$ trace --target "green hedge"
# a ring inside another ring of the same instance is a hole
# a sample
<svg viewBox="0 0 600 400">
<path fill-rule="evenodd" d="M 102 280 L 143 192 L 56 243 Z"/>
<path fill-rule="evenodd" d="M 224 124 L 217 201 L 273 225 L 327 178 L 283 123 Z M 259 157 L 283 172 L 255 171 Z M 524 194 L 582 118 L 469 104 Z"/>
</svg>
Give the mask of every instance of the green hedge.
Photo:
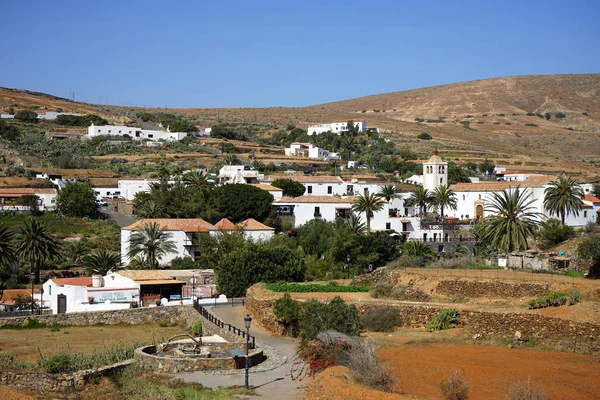
<svg viewBox="0 0 600 400">
<path fill-rule="evenodd" d="M 581 297 L 580 293 L 576 290 L 570 290 L 568 291 L 555 291 L 551 292 L 547 295 L 536 298 L 528 301 L 529 309 L 535 309 L 565 305 L 571 305 L 575 304 L 579 301 Z"/>
<path fill-rule="evenodd" d="M 272 283 L 266 285 L 269 290 L 276 292 L 368 292 L 370 288 L 361 286 L 344 286 L 333 283 L 330 283 L 326 285 L 320 284 L 305 284 L 307 285 L 292 283 Z"/>
</svg>

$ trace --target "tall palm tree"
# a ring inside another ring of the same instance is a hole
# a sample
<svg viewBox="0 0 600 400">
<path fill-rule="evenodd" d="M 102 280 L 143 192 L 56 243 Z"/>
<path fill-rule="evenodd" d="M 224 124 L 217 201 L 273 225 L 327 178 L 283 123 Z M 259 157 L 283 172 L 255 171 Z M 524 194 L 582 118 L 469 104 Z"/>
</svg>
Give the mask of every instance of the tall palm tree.
<svg viewBox="0 0 600 400">
<path fill-rule="evenodd" d="M 84 239 L 74 241 L 67 244 L 63 249 L 68 259 L 74 264 L 78 266 L 82 265 L 84 257 L 88 251 L 88 247 Z"/>
<path fill-rule="evenodd" d="M 553 215 L 559 215 L 561 219 L 561 223 L 565 225 L 565 217 L 571 214 L 578 216 L 580 211 L 582 210 L 584 193 L 579 183 L 570 177 L 561 174 L 556 181 L 551 181 L 549 185 L 544 192 L 544 207 Z"/>
<path fill-rule="evenodd" d="M 187 173 L 184 175 L 182 180 L 184 184 L 195 189 L 201 189 L 208 188 L 210 185 L 207 174 L 201 171 L 196 170 Z"/>
<path fill-rule="evenodd" d="M 113 252 L 103 249 L 86 256 L 84 260 L 85 266 L 89 274 L 95 274 L 106 275 L 109 271 L 117 269 L 121 263 L 121 258 L 119 253 Z"/>
<path fill-rule="evenodd" d="M 435 252 L 430 246 L 425 243 L 417 241 L 408 241 L 401 245 L 400 248 L 403 256 L 417 257 L 421 257 L 427 259 L 431 259 L 435 258 Z"/>
<path fill-rule="evenodd" d="M 14 261 L 16 257 L 16 254 L 14 244 L 15 235 L 13 231 L 8 228 L 4 223 L 0 223 L 0 267 L 7 265 Z"/>
<path fill-rule="evenodd" d="M 396 188 L 394 185 L 390 184 L 391 185 L 386 185 L 381 188 L 378 194 L 380 197 L 385 198 L 389 203 L 392 199 L 396 199 L 400 197 L 401 196 L 397 193 Z"/>
<path fill-rule="evenodd" d="M 352 232 L 357 234 L 361 234 L 365 233 L 366 229 L 366 225 L 362 222 L 362 218 L 358 215 L 352 214 L 347 222 L 345 222 L 345 226 L 349 228 Z"/>
<path fill-rule="evenodd" d="M 369 194 L 368 190 L 365 190 L 365 193 L 361 195 L 354 201 L 352 206 L 352 210 L 356 212 L 364 212 L 366 215 L 366 223 L 367 233 L 370 233 L 370 222 L 372 217 L 374 213 L 381 210 L 384 206 L 382 198 L 375 194 Z"/>
<path fill-rule="evenodd" d="M 356 149 L 358 145 L 356 138 L 352 136 L 345 136 L 341 138 L 340 145 L 340 153 L 345 160 L 348 161 L 351 159 L 352 155 Z"/>
<path fill-rule="evenodd" d="M 138 218 L 142 219 L 149 218 L 160 218 L 169 217 L 164 206 L 154 200 L 149 200 L 144 202 L 143 202 L 139 208 L 136 213 Z"/>
<path fill-rule="evenodd" d="M 172 252 L 176 252 L 176 247 L 175 242 L 171 240 L 172 234 L 165 231 L 160 227 L 158 223 L 145 223 L 143 230 L 133 232 L 129 239 L 129 244 L 128 257 L 133 258 L 141 254 L 147 258 L 151 268 L 156 268 L 160 257 Z"/>
<path fill-rule="evenodd" d="M 223 157 L 223 162 L 228 165 L 230 165 L 239 164 L 240 162 L 239 158 L 234 154 L 225 154 Z"/>
<path fill-rule="evenodd" d="M 528 243 L 527 238 L 533 235 L 538 224 L 537 219 L 541 217 L 540 213 L 533 211 L 535 199 L 529 197 L 529 192 L 520 190 L 519 186 L 514 189 L 508 188 L 499 193 L 492 193 L 489 206 L 485 209 L 492 214 L 481 227 L 481 239 L 483 243 L 488 245 L 495 249 L 501 250 L 509 253 L 516 250 L 520 250 L 528 248 Z"/>
<path fill-rule="evenodd" d="M 431 203 L 433 199 L 433 194 L 428 190 L 422 186 L 418 186 L 407 200 L 407 204 L 411 206 L 418 206 L 420 215 L 425 214 L 426 209 Z"/>
<path fill-rule="evenodd" d="M 440 212 L 441 216 L 442 224 L 444 223 L 444 211 L 446 207 L 451 209 L 456 210 L 457 206 L 457 201 L 456 194 L 450 189 L 445 185 L 442 184 L 434 189 L 432 197 L 432 204 L 440 208 Z"/>
<path fill-rule="evenodd" d="M 40 283 L 40 269 L 45 262 L 59 254 L 59 244 L 51 234 L 47 230 L 45 225 L 34 219 L 26 219 L 18 235 L 18 245 L 17 250 L 18 254 L 30 264 L 30 273 L 35 275 L 34 282 Z"/>
</svg>

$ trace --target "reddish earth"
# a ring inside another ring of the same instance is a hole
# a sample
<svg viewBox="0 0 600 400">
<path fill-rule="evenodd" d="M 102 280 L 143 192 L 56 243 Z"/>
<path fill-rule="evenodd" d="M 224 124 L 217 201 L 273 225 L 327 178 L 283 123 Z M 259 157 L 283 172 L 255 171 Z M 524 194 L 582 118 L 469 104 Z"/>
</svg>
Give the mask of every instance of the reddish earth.
<svg viewBox="0 0 600 400">
<path fill-rule="evenodd" d="M 33 398 L 29 396 L 22 394 L 18 393 L 7 388 L 3 387 L 0 386 L 0 399 L 5 400 L 32 400 Z"/>
<path fill-rule="evenodd" d="M 505 399 L 508 387 L 517 382 L 526 382 L 529 376 L 532 383 L 541 388 L 547 396 L 545 400 L 573 400 L 600 399 L 600 361 L 599 357 L 523 349 L 512 349 L 500 347 L 454 344 L 430 343 L 414 343 L 396 347 L 386 348 L 379 351 L 380 357 L 394 372 L 397 378 L 400 394 L 386 394 L 353 383 L 348 369 L 344 367 L 331 368 L 317 375 L 310 385 L 306 398 L 311 400 L 322 399 L 384 399 L 388 400 L 421 399 L 442 399 L 438 383 L 457 369 L 462 370 L 466 379 L 470 382 L 470 400 Z"/>
</svg>

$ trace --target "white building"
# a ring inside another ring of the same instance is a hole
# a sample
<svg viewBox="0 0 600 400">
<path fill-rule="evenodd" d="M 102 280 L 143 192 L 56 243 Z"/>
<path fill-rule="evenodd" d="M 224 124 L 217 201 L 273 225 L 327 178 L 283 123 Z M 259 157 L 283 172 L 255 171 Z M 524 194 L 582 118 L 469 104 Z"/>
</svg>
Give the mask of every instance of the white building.
<svg viewBox="0 0 600 400">
<path fill-rule="evenodd" d="M 250 184 L 250 185 L 269 192 L 273 197 L 276 200 L 282 197 L 283 197 L 283 190 L 280 188 L 278 188 L 269 184 Z"/>
<path fill-rule="evenodd" d="M 521 182 L 525 181 L 527 178 L 535 176 L 545 176 L 541 174 L 519 171 L 504 171 L 495 173 L 498 181 Z"/>
<path fill-rule="evenodd" d="M 233 184 L 238 183 L 247 184 L 260 183 L 259 180 L 264 179 L 264 175 L 257 172 L 257 171 L 244 166 L 245 165 L 224 165 L 219 171 L 217 178 L 219 184 Z"/>
<path fill-rule="evenodd" d="M 310 143 L 298 142 L 294 142 L 290 144 L 290 147 L 284 150 L 286 156 L 297 156 L 316 159 L 325 159 L 329 152 Z"/>
<path fill-rule="evenodd" d="M 437 148 L 432 156 L 429 160 L 423 164 L 423 184 L 424 188 L 428 190 L 433 191 L 441 185 L 447 186 L 448 182 L 448 163 L 443 161 L 438 155 Z"/>
<path fill-rule="evenodd" d="M 160 182 L 156 179 L 124 179 L 126 180 L 118 179 L 118 190 L 120 196 L 127 200 L 133 200 L 136 194 L 140 192 L 150 192 L 150 184 Z"/>
<path fill-rule="evenodd" d="M 87 137 L 92 138 L 98 136 L 106 136 L 110 135 L 115 136 L 121 136 L 128 135 L 133 140 L 139 141 L 144 140 L 157 141 L 161 140 L 168 141 L 178 141 L 187 136 L 187 132 L 170 132 L 167 128 L 167 131 L 151 130 L 145 130 L 140 128 L 124 126 L 115 126 L 111 125 L 99 126 L 92 125 L 88 127 Z"/>
<path fill-rule="evenodd" d="M 296 173 L 288 175 L 271 175 L 264 178 L 260 183 L 271 183 L 278 179 L 290 179 L 303 184 L 305 187 L 305 196 L 351 196 L 361 194 L 367 190 L 371 193 L 377 193 L 389 182 L 376 178 L 367 177 L 351 178 L 344 178 L 337 176 L 326 176 L 322 175 L 308 176 Z"/>
<path fill-rule="evenodd" d="M 332 132 L 338 134 L 342 134 L 348 132 L 347 125 L 349 121 L 336 121 L 326 124 L 322 124 L 312 125 L 308 127 L 307 132 L 308 135 L 319 134 L 327 132 Z M 367 124 L 365 120 L 361 121 L 353 121 L 354 126 L 358 128 L 358 132 L 365 132 L 367 129 Z"/>
<path fill-rule="evenodd" d="M 45 211 L 54 209 L 56 205 L 57 190 L 52 188 L 0 188 L 0 209 L 5 210 L 24 211 L 28 211 L 30 207 L 20 204 L 20 198 L 23 196 L 38 196 L 38 206 L 41 211 Z"/>
<path fill-rule="evenodd" d="M 272 238 L 275 230 L 274 228 L 267 226 L 251 218 L 245 220 L 237 224 L 234 224 L 226 218 L 224 218 L 214 225 L 216 232 L 229 232 L 238 231 L 243 232 L 246 239 L 251 239 L 254 241 L 267 241 Z"/>
</svg>

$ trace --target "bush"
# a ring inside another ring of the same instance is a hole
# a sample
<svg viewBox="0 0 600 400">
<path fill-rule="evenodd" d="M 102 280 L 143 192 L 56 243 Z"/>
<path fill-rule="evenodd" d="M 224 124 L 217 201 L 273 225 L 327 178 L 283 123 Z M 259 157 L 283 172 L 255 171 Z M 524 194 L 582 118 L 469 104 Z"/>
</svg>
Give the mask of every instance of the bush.
<svg viewBox="0 0 600 400">
<path fill-rule="evenodd" d="M 401 319 L 398 310 L 392 307 L 379 307 L 368 311 L 361 318 L 362 326 L 366 329 L 373 332 L 392 332 L 397 325 L 400 325 Z"/>
<path fill-rule="evenodd" d="M 441 381 L 439 385 L 443 396 L 445 400 L 467 400 L 469 397 L 469 382 L 465 380 L 462 371 L 456 370 L 452 372 L 449 378 Z"/>
<path fill-rule="evenodd" d="M 576 290 L 571 290 L 567 291 L 555 291 L 551 292 L 547 295 L 539 297 L 535 299 L 528 301 L 528 305 L 530 309 L 535 309 L 559 306 L 564 305 L 572 305 L 577 303 L 580 301 L 581 297 L 580 293 Z"/>
<path fill-rule="evenodd" d="M 540 249 L 547 249 L 555 246 L 573 237 L 575 234 L 574 228 L 568 225 L 563 225 L 560 220 L 552 218 L 540 223 L 540 228 L 537 233 L 538 243 Z"/>
<path fill-rule="evenodd" d="M 305 186 L 301 183 L 290 179 L 285 178 L 281 178 L 273 181 L 272 186 L 282 189 L 283 193 L 283 196 L 288 197 L 295 197 L 302 196 L 306 190 Z"/>
<path fill-rule="evenodd" d="M 191 335 L 197 337 L 201 337 L 203 333 L 202 324 L 201 320 L 200 322 L 199 320 L 191 329 L 190 331 Z"/>
<path fill-rule="evenodd" d="M 289 293 L 285 293 L 284 296 L 276 300 L 273 305 L 273 311 L 279 322 L 284 326 L 285 333 L 293 337 L 297 337 L 298 323 L 301 315 L 302 307 L 299 302 L 292 299 Z"/>
<path fill-rule="evenodd" d="M 577 249 L 578 255 L 581 259 L 588 260 L 592 261 L 588 274 L 592 276 L 600 275 L 600 235 L 596 234 L 597 235 L 591 235 L 587 237 L 579 244 Z"/>
<path fill-rule="evenodd" d="M 318 284 L 308 284 L 286 283 L 272 283 L 266 285 L 267 289 L 276 292 L 284 292 L 288 293 L 293 292 L 301 292 L 305 293 L 312 292 L 369 292 L 369 287 L 355 286 L 351 285 L 347 286 L 340 285 L 335 282 L 331 282 L 326 285 Z"/>
<path fill-rule="evenodd" d="M 37 122 L 38 115 L 36 112 L 28 110 L 20 110 L 15 113 L 14 118 L 15 119 L 24 122 L 30 122 L 34 123 Z"/>
<path fill-rule="evenodd" d="M 382 283 L 377 283 L 370 292 L 370 296 L 374 298 L 389 297 L 391 292 L 392 292 L 393 286 L 392 284 Z"/>
<path fill-rule="evenodd" d="M 446 309 L 441 311 L 437 314 L 434 317 L 426 326 L 430 331 L 435 331 L 442 330 L 450 328 L 455 327 L 458 321 L 459 316 L 459 312 L 455 309 Z"/>
<path fill-rule="evenodd" d="M 562 113 L 563 112 L 559 112 L 555 114 L 555 117 L 559 119 L 562 119 L 566 117 L 566 114 Z"/>
<path fill-rule="evenodd" d="M 336 297 L 328 304 L 324 304 L 313 298 L 303 305 L 298 324 L 298 330 L 299 336 L 305 340 L 312 340 L 321 332 L 332 330 L 353 336 L 359 335 L 360 327 L 360 318 L 357 310 L 354 305 L 347 305 L 340 297 Z"/>
<path fill-rule="evenodd" d="M 546 397 L 545 393 L 538 386 L 531 383 L 530 377 L 529 376 L 526 382 L 518 382 L 514 384 L 509 388 L 506 399 L 509 400 L 544 400 Z"/>
<path fill-rule="evenodd" d="M 421 132 L 417 137 L 418 139 L 425 140 L 431 140 L 432 138 L 433 137 L 429 134 L 425 132 Z"/>
<path fill-rule="evenodd" d="M 383 365 L 377 354 L 375 345 L 365 340 L 362 340 L 357 343 L 353 344 L 347 352 L 345 361 L 342 361 L 352 370 L 352 376 L 356 382 L 376 390 L 387 392 L 392 392 L 397 383 L 394 376 L 390 369 Z"/>
</svg>

